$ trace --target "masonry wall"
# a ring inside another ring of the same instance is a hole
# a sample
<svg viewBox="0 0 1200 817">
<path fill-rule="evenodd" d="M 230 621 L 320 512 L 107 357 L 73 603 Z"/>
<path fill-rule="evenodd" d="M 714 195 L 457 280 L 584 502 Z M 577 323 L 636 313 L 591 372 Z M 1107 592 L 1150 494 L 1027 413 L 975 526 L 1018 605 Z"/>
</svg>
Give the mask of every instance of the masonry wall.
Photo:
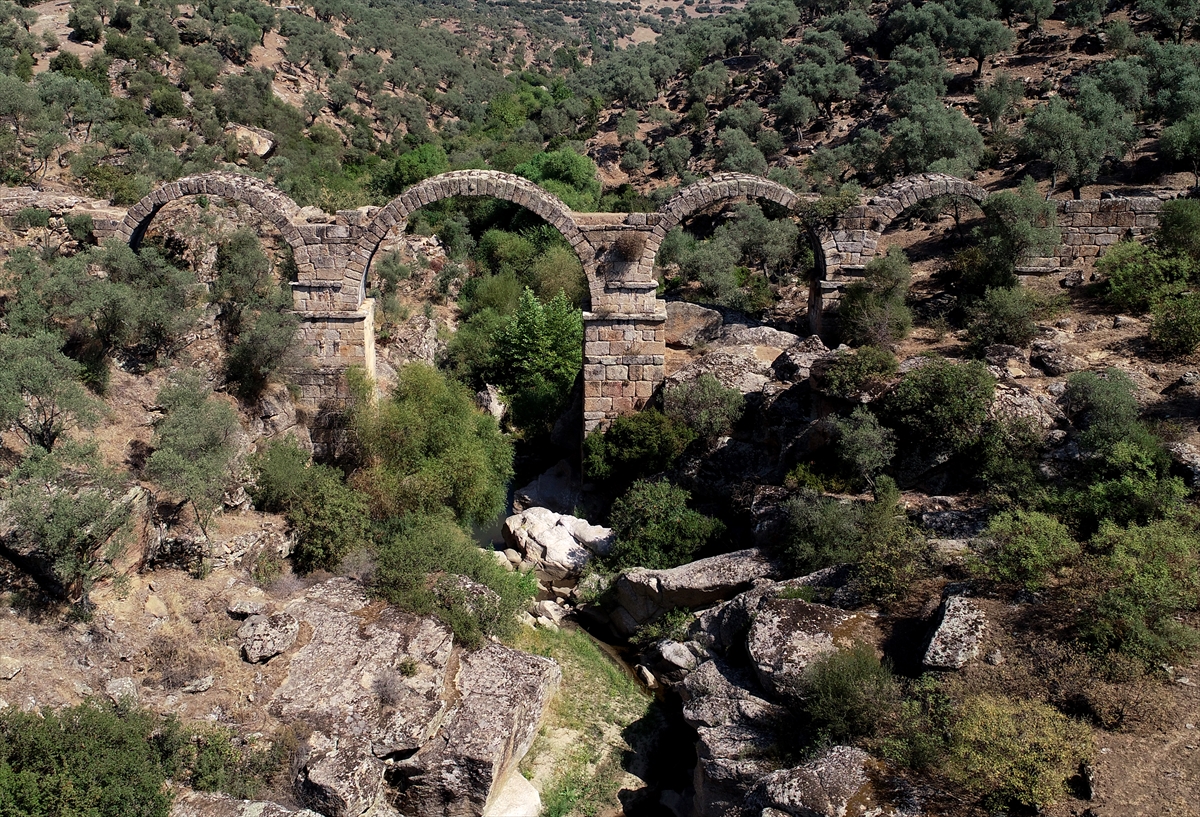
<svg viewBox="0 0 1200 817">
<path fill-rule="evenodd" d="M 665 309 L 661 315 L 655 314 L 632 318 L 610 318 L 585 315 L 584 372 L 584 422 L 585 434 L 599 428 L 606 428 L 615 417 L 632 413 L 645 406 L 664 377 L 665 347 Z"/>
</svg>

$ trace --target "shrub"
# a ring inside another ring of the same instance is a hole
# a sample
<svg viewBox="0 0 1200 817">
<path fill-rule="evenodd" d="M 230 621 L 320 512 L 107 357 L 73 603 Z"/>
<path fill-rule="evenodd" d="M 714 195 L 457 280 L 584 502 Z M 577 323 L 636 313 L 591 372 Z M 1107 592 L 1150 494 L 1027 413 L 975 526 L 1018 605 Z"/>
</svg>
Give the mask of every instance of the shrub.
<svg viewBox="0 0 1200 817">
<path fill-rule="evenodd" d="M 677 459 L 695 438 L 691 430 L 653 408 L 633 415 L 618 417 L 603 434 L 593 433 L 584 441 L 584 468 L 588 479 L 620 485 L 627 485 L 638 479 L 661 472 Z"/>
<path fill-rule="evenodd" d="M 1042 429 L 1026 418 L 1009 420 L 993 420 L 985 423 L 975 448 L 980 466 L 975 478 L 993 501 L 1002 506 L 1016 504 L 1035 506 L 1046 493 L 1038 470 L 1043 444 Z"/>
<path fill-rule="evenodd" d="M 666 389 L 663 396 L 664 410 L 667 417 L 690 428 L 699 438 L 711 445 L 720 437 L 726 435 L 741 416 L 744 405 L 744 397 L 738 390 L 724 387 L 717 378 L 707 372 L 692 381 L 675 385 Z"/>
<path fill-rule="evenodd" d="M 501 567 L 473 542 L 448 511 L 432 514 L 414 513 L 392 521 L 385 532 L 377 539 L 378 565 L 375 576 L 375 589 L 382 597 L 404 609 L 420 614 L 434 613 L 451 627 L 459 640 L 469 647 L 479 646 L 484 636 L 509 634 L 515 625 L 515 613 L 528 602 L 534 588 L 530 579 Z M 468 596 L 440 577 L 463 576 L 486 587 L 493 594 L 479 593 Z"/>
<path fill-rule="evenodd" d="M 1111 247 L 1096 263 L 1097 270 L 1106 277 L 1106 294 L 1109 301 L 1119 309 L 1140 313 L 1146 312 L 1160 299 L 1181 292 L 1194 273 L 1192 260 L 1184 256 L 1166 253 L 1133 241 L 1123 241 Z"/>
<path fill-rule="evenodd" d="M 947 751 L 950 728 L 954 715 L 951 701 L 934 675 L 926 674 L 912 681 L 906 690 L 888 734 L 878 742 L 880 756 L 895 765 L 919 771 L 935 768 L 941 763 Z"/>
<path fill-rule="evenodd" d="M 897 387 L 886 399 L 885 410 L 892 423 L 908 435 L 912 441 L 922 443 L 934 441 L 953 452 L 960 452 L 974 442 L 985 419 L 994 394 L 995 382 L 981 361 L 973 361 L 957 364 L 941 358 L 933 358 L 926 364 L 906 374 Z"/>
<path fill-rule="evenodd" d="M 51 215 L 50 211 L 44 209 L 33 207 L 28 207 L 19 210 L 13 218 L 13 224 L 14 228 L 21 229 L 36 227 L 40 227 L 44 228 L 48 226 Z"/>
<path fill-rule="evenodd" d="M 1067 793 L 1067 781 L 1090 756 L 1092 749 L 1090 731 L 1083 724 L 1070 720 L 1048 705 L 1031 700 L 1017 701 L 991 695 L 978 695 L 967 699 L 958 709 L 952 724 L 948 759 L 945 766 L 946 774 L 970 791 L 984 795 L 989 806 L 1002 809 L 1018 805 L 1040 809 Z"/>
<path fill-rule="evenodd" d="M 895 433 L 881 425 L 875 416 L 865 407 L 861 406 L 854 409 L 849 418 L 836 420 L 837 437 L 837 457 L 855 478 L 873 486 L 876 475 L 887 468 L 895 454 Z"/>
<path fill-rule="evenodd" d="M 1200 643 L 1200 633 L 1178 621 L 1179 614 L 1196 610 L 1200 593 L 1200 534 L 1193 513 L 1124 528 L 1104 522 L 1090 544 L 1095 552 L 1083 590 L 1085 601 L 1078 620 L 1083 641 L 1102 654 L 1111 650 L 1127 655 L 1150 668 L 1177 661 Z"/>
<path fill-rule="evenodd" d="M 991 288 L 1011 288 L 1017 284 L 1015 272 L 1017 264 L 1029 257 L 1050 252 L 1059 243 L 1061 234 L 1056 225 L 1055 204 L 1043 200 L 1031 178 L 1026 177 L 1016 193 L 1005 191 L 989 197 L 982 206 L 986 219 L 984 223 L 974 234 L 978 244 L 958 266 L 960 275 L 959 286 L 966 295 L 981 295 Z"/>
<path fill-rule="evenodd" d="M 1040 589 L 1055 570 L 1074 561 L 1080 555 L 1080 548 L 1066 527 L 1055 518 L 1039 512 L 1018 510 L 1002 513 L 992 519 L 982 538 L 984 546 L 984 562 L 979 568 L 983 574 L 1003 582 L 1021 585 L 1030 590 Z"/>
<path fill-rule="evenodd" d="M 801 575 L 833 565 L 856 561 L 861 553 L 861 543 L 858 531 L 859 513 L 855 504 L 821 496 L 814 490 L 804 489 L 786 502 L 784 508 L 787 515 L 786 531 L 783 543 L 783 552 L 795 574 Z"/>
<path fill-rule="evenodd" d="M 1038 333 L 1034 320 L 1040 308 L 1039 300 L 1036 295 L 1021 287 L 1005 289 L 988 289 L 982 299 L 969 309 L 968 335 L 973 353 L 981 355 L 986 348 L 993 344 L 1007 344 L 1019 347 L 1026 347 Z"/>
<path fill-rule="evenodd" d="M 854 345 L 888 346 L 905 337 L 912 328 L 912 315 L 904 303 L 911 278 L 911 266 L 904 252 L 898 248 L 892 247 L 885 257 L 875 258 L 867 264 L 863 280 L 848 287 L 842 301 L 839 317 L 840 326 L 848 342 Z"/>
<path fill-rule="evenodd" d="M 79 242 L 87 241 L 91 236 L 94 230 L 94 221 L 91 215 L 85 213 L 83 214 L 69 214 L 64 217 L 64 221 L 71 238 Z"/>
<path fill-rule="evenodd" d="M 1167 252 L 1184 256 L 1195 262 L 1200 261 L 1200 202 L 1193 199 L 1175 199 L 1165 203 L 1159 214 L 1159 225 L 1155 235 L 1155 241 L 1158 248 Z"/>
<path fill-rule="evenodd" d="M 225 373 L 228 380 L 234 385 L 237 395 L 244 401 L 255 401 L 262 395 L 273 375 L 296 366 L 298 362 L 298 319 L 294 314 L 272 311 L 264 311 L 255 317 L 252 325 L 242 332 L 230 348 L 226 361 Z"/>
<path fill-rule="evenodd" d="M 886 380 L 894 375 L 898 368 L 898 362 L 893 354 L 885 349 L 873 346 L 864 346 L 852 352 L 839 352 L 824 370 L 821 379 L 823 389 L 832 396 L 848 398 Z"/>
<path fill-rule="evenodd" d="M 692 561 L 696 552 L 725 531 L 720 521 L 703 515 L 686 507 L 691 498 L 688 492 L 664 480 L 656 481 L 639 480 L 612 505 L 609 522 L 617 538 L 611 558 L 616 568 L 640 566 L 655 569 L 665 569 Z"/>
<path fill-rule="evenodd" d="M 435 514 L 445 507 L 461 522 L 489 523 L 504 507 L 507 481 L 512 477 L 512 445 L 500 431 L 495 419 L 477 409 L 469 392 L 427 365 L 413 362 L 399 369 L 396 386 L 386 400 L 373 401 L 369 383 L 354 383 L 355 396 L 351 421 L 363 460 L 363 467 L 352 476 L 351 484 L 369 498 L 374 516 L 381 518 L 416 512 Z"/>
<path fill-rule="evenodd" d="M 1200 344 L 1200 295 L 1193 293 L 1185 293 L 1178 297 L 1159 300 L 1153 307 L 1150 334 L 1151 339 L 1171 356 L 1185 356 L 1191 354 Z"/>
<path fill-rule="evenodd" d="M 150 95 L 151 109 L 155 116 L 173 118 L 183 117 L 187 112 L 180 90 L 173 86 L 161 86 L 153 90 Z"/>
<path fill-rule="evenodd" d="M 857 641 L 852 647 L 834 652 L 811 664 L 805 672 L 802 709 L 813 727 L 815 743 L 842 744 L 873 735 L 895 710 L 899 702 L 899 688 L 888 665 L 880 662 L 872 646 Z"/>
</svg>

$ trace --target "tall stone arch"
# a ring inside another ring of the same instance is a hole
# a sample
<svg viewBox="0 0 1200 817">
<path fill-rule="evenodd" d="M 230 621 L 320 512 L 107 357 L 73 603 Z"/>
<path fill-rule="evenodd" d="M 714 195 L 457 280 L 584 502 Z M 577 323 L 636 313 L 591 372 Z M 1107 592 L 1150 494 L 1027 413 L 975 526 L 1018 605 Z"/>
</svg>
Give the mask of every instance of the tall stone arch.
<svg viewBox="0 0 1200 817">
<path fill-rule="evenodd" d="M 295 222 L 300 208 L 290 197 L 269 183 L 248 175 L 222 172 L 212 172 L 183 178 L 164 185 L 146 196 L 130 208 L 116 230 L 116 235 L 136 249 L 140 244 L 150 224 L 161 209 L 171 202 L 190 196 L 218 196 L 242 202 L 259 212 L 278 229 L 285 241 L 295 250 L 303 246 L 305 242 Z"/>
<path fill-rule="evenodd" d="M 445 173 L 415 184 L 379 211 L 363 231 L 347 264 L 341 286 L 341 299 L 346 309 L 356 308 L 364 297 L 366 275 L 373 257 L 389 231 L 396 226 L 403 228 L 411 214 L 425 205 L 456 196 L 492 197 L 512 202 L 531 211 L 553 226 L 566 238 L 580 259 L 592 290 L 596 276 L 595 258 L 588 251 L 588 243 L 576 222 L 573 212 L 557 197 L 528 180 L 512 174 L 488 170 L 464 170 Z"/>
</svg>

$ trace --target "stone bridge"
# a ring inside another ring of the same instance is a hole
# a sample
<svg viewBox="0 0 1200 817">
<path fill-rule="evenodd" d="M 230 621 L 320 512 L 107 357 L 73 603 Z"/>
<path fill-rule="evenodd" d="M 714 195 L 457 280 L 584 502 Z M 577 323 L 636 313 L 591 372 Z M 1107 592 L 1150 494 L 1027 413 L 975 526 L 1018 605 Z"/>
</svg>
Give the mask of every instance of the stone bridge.
<svg viewBox="0 0 1200 817">
<path fill-rule="evenodd" d="M 493 170 L 452 171 L 420 182 L 382 208 L 363 208 L 315 218 L 313 224 L 286 194 L 259 178 L 228 172 L 207 173 L 165 184 L 130 208 L 122 218 L 95 218 L 97 239 L 118 237 L 137 248 L 157 213 L 170 202 L 191 196 L 213 196 L 239 201 L 259 212 L 291 247 L 299 273 L 293 284 L 294 305 L 312 366 L 299 376 L 302 402 L 313 411 L 338 410 L 345 402 L 344 370 L 355 364 L 375 373 L 373 303 L 365 297 L 367 274 L 376 251 L 387 236 L 403 231 L 411 214 L 425 205 L 455 196 L 494 197 L 512 202 L 536 213 L 565 237 L 579 257 L 588 280 L 590 300 L 586 311 L 584 361 L 585 431 L 592 430 L 644 406 L 664 377 L 666 309 L 656 292 L 654 260 L 665 235 L 696 212 L 738 199 L 764 199 L 791 211 L 811 199 L 770 180 L 745 174 L 721 173 L 683 188 L 656 213 L 580 213 L 571 211 L 560 199 L 526 179 Z M 823 314 L 877 253 L 882 235 L 899 215 L 921 201 L 940 196 L 960 196 L 982 203 L 988 191 L 945 173 L 909 177 L 882 188 L 831 222 L 808 229 L 818 268 L 810 295 L 810 327 L 818 332 Z M 1139 235 L 1154 229 L 1162 198 L 1147 197 L 1059 203 L 1065 240 L 1054 257 L 1036 261 L 1038 271 L 1048 271 L 1096 254 L 1125 235 Z M 15 202 L 14 190 L 4 197 Z"/>
</svg>

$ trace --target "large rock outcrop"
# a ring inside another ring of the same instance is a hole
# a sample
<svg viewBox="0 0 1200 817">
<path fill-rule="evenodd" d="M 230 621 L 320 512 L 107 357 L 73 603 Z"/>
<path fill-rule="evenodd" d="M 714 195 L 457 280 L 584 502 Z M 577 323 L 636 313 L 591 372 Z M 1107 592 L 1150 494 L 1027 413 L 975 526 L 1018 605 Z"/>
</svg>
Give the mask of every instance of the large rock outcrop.
<svg viewBox="0 0 1200 817">
<path fill-rule="evenodd" d="M 941 611 L 941 622 L 934 634 L 924 657 L 925 667 L 938 670 L 955 670 L 960 669 L 979 655 L 986 626 L 986 618 L 982 610 L 971 600 L 961 596 L 952 596 L 943 603 Z"/>
<path fill-rule="evenodd" d="M 195 792 L 185 792 L 176 796 L 170 812 L 171 817 L 323 817 L 323 815 L 307 809 L 296 810 L 271 802 L 240 800 L 221 795 L 207 794 Z"/>
<path fill-rule="evenodd" d="M 534 571 L 539 581 L 548 586 L 574 584 L 593 555 L 606 555 L 612 548 L 613 534 L 611 530 L 576 517 L 557 513 L 541 507 L 534 507 L 509 517 L 505 521 L 503 531 L 504 542 L 522 557 L 523 566 Z"/>
<path fill-rule="evenodd" d="M 678 567 L 665 570 L 632 569 L 618 577 L 615 586 L 617 606 L 611 616 L 612 625 L 621 635 L 630 636 L 641 626 L 655 620 L 667 612 L 682 607 L 694 608 L 727 599 L 746 589 L 757 579 L 779 577 L 781 565 L 759 548 L 751 548 L 700 560 Z"/>
<path fill-rule="evenodd" d="M 746 637 L 746 649 L 761 685 L 777 697 L 786 699 L 798 696 L 803 689 L 803 674 L 810 664 L 838 649 L 837 641 L 852 629 L 857 615 L 823 605 L 809 603 L 800 599 L 781 598 L 768 595 L 762 598 L 754 611 Z"/>
<path fill-rule="evenodd" d="M 874 808 L 874 798 L 868 774 L 869 755 L 861 749 L 845 746 L 835 746 L 819 757 L 798 767 L 776 771 L 762 778 L 755 786 L 749 798 L 751 804 L 758 809 L 775 809 L 786 814 L 807 817 L 857 817 L 868 814 L 880 814 L 880 810 Z"/>
</svg>

